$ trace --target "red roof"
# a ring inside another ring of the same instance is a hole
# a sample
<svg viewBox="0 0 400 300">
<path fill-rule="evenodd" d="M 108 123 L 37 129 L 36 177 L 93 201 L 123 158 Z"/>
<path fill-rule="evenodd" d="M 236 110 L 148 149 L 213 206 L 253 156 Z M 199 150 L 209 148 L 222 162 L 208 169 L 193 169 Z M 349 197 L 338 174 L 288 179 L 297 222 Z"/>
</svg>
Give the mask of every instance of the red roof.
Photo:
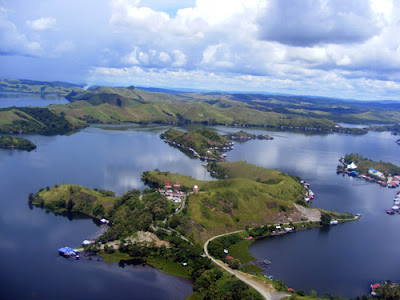
<svg viewBox="0 0 400 300">
<path fill-rule="evenodd" d="M 290 292 L 294 292 L 294 290 L 295 289 L 291 288 L 286 289 Z"/>
<path fill-rule="evenodd" d="M 374 290 L 379 287 L 380 287 L 380 284 L 378 283 L 374 284 L 371 284 L 371 289 Z"/>
<path fill-rule="evenodd" d="M 232 260 L 235 259 L 231 256 L 227 256 L 226 259 Z"/>
<path fill-rule="evenodd" d="M 246 239 L 252 240 L 253 238 L 254 237 L 250 236 Z"/>
</svg>

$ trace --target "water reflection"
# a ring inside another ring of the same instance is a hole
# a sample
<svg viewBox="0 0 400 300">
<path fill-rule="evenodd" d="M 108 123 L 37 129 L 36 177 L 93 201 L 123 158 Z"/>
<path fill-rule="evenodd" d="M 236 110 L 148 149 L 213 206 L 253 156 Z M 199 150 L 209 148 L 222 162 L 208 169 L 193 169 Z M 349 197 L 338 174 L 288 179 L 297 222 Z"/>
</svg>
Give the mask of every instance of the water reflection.
<svg viewBox="0 0 400 300">
<path fill-rule="evenodd" d="M 47 106 L 53 104 L 67 104 L 70 102 L 64 98 L 57 95 L 52 95 L 32 94 L 20 93 L 4 92 L 0 92 L 0 108 L 16 106 L 14 107 L 21 107 L 32 106 L 36 107 Z"/>
</svg>

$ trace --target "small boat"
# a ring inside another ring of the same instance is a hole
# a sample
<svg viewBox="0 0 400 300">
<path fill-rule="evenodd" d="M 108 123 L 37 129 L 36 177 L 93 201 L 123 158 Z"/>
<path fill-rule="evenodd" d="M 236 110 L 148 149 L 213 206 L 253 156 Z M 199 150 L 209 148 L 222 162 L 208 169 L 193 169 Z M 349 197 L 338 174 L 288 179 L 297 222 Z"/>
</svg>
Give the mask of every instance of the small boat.
<svg viewBox="0 0 400 300">
<path fill-rule="evenodd" d="M 387 210 L 386 213 L 390 215 L 394 215 L 395 211 L 391 209 L 389 210 Z"/>
</svg>

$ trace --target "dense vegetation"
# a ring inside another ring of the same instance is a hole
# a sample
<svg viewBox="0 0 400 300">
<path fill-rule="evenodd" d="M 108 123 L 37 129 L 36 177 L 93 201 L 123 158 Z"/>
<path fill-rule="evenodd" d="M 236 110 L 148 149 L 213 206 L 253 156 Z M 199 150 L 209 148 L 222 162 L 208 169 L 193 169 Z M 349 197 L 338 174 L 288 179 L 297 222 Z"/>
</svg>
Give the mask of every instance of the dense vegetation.
<svg viewBox="0 0 400 300">
<path fill-rule="evenodd" d="M 31 151 L 35 149 L 36 149 L 36 145 L 34 144 L 30 141 L 22 138 L 18 138 L 10 136 L 1 136 L 0 139 L 0 148 L 11 149 L 15 149 Z"/>
<path fill-rule="evenodd" d="M 376 289 L 376 295 L 373 299 L 382 300 L 393 300 L 400 299 L 400 284 L 394 284 L 390 281 L 386 281 L 386 282 Z"/>
<path fill-rule="evenodd" d="M 385 162 L 379 161 L 380 162 L 373 161 L 367 158 L 362 157 L 361 155 L 355 154 L 347 154 L 344 159 L 345 164 L 349 164 L 352 162 L 356 163 L 357 167 L 357 171 L 363 174 L 364 173 L 368 173 L 369 168 L 373 168 L 385 174 L 385 176 L 388 176 L 389 174 L 394 175 L 400 175 L 400 167 L 389 162 Z"/>
<path fill-rule="evenodd" d="M 53 134 L 64 134 L 68 132 L 88 126 L 86 123 L 71 117 L 67 117 L 63 114 L 57 114 L 48 108 L 32 107 L 13 107 L 7 108 L 0 109 L 0 133 L 8 133 L 13 134 L 30 133 Z"/>
<path fill-rule="evenodd" d="M 244 141 L 257 139 L 262 140 L 266 140 L 273 139 L 273 138 L 267 135 L 263 135 L 259 134 L 259 135 L 247 133 L 247 132 L 241 130 L 241 131 L 233 133 L 227 134 L 226 137 L 227 137 L 231 140 L 235 140 Z"/>
<path fill-rule="evenodd" d="M 162 268 L 167 264 L 169 273 L 194 278 L 194 291 L 197 299 L 262 299 L 257 292 L 227 273 L 221 271 L 211 264 L 210 260 L 202 256 L 202 248 L 196 244 L 192 244 L 178 236 L 177 232 L 160 228 L 161 222 L 165 217 L 173 212 L 172 202 L 168 201 L 158 193 L 146 190 L 141 198 L 139 190 L 131 190 L 120 196 L 114 196 L 113 192 L 102 190 L 98 191 L 75 185 L 57 185 L 51 188 L 47 187 L 34 194 L 28 195 L 30 203 L 58 213 L 65 213 L 80 212 L 96 218 L 107 217 L 111 224 L 110 229 L 97 240 L 104 245 L 104 257 L 122 259 L 121 264 L 129 264 L 140 258 L 152 265 Z M 137 231 L 149 231 L 155 233 L 159 239 L 168 242 L 168 247 L 130 242 L 130 237 L 134 237 Z M 92 251 L 96 253 L 100 250 L 95 244 L 86 247 L 86 251 Z M 107 242 L 117 240 L 121 241 L 120 247 L 116 249 Z M 171 227 L 175 227 L 173 223 L 181 224 L 179 216 L 168 223 Z"/>
<path fill-rule="evenodd" d="M 56 82 L 46 82 L 30 80 L 22 79 L 0 79 L 0 92 L 13 92 L 26 93 L 49 94 L 56 94 L 62 96 L 66 95 L 74 91 L 78 92 L 82 90 L 81 86 L 68 83 L 55 81 Z"/>
</svg>

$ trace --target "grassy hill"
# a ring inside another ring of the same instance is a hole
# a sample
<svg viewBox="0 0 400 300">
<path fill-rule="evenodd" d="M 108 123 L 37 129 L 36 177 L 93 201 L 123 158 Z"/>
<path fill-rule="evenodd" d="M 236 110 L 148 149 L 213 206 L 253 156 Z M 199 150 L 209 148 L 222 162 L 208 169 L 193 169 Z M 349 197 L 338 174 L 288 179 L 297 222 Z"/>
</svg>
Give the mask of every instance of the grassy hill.
<svg viewBox="0 0 400 300">
<path fill-rule="evenodd" d="M 154 186 L 163 187 L 167 181 L 178 182 L 184 189 L 189 191 L 197 184 L 201 191 L 197 194 L 191 194 L 188 199 L 187 214 L 182 216 L 182 222 L 179 228 L 188 236 L 199 242 L 203 242 L 213 235 L 237 229 L 242 229 L 247 226 L 251 227 L 268 223 L 281 222 L 289 217 L 295 218 L 297 212 L 294 203 L 302 203 L 304 196 L 304 188 L 298 180 L 281 172 L 257 167 L 245 162 L 236 162 L 228 163 L 216 163 L 224 169 L 229 179 L 214 181 L 201 181 L 181 175 L 157 171 L 143 173 L 143 181 Z"/>
<path fill-rule="evenodd" d="M 55 81 L 56 82 L 49 82 L 37 81 L 21 79 L 8 79 L 0 78 L 0 92 L 14 92 L 25 93 L 48 94 L 54 94 L 64 96 L 74 91 L 76 92 L 83 91 L 81 86 L 68 83 Z"/>
<path fill-rule="evenodd" d="M 166 93 L 158 91 L 147 91 L 138 89 L 132 86 L 127 88 L 101 87 L 85 90 L 75 85 L 58 82 L 42 82 L 25 80 L 3 79 L 0 82 L 0 91 L 18 91 L 40 93 L 50 93 L 64 95 L 71 103 L 67 105 L 53 105 L 48 108 L 55 114 L 69 117 L 90 123 L 107 123 L 116 124 L 126 122 L 131 122 L 144 124 L 151 123 L 160 123 L 164 124 L 177 123 L 181 124 L 196 123 L 211 125 L 251 126 L 323 132 L 367 133 L 364 129 L 338 127 L 335 122 L 362 123 L 400 123 L 400 104 L 387 102 L 383 103 L 377 102 L 346 101 L 342 100 L 300 96 L 283 96 L 255 94 L 203 93 L 186 93 L 182 92 Z M 3 116 L 3 124 L 11 124 L 6 122 L 14 116 Z"/>
<path fill-rule="evenodd" d="M 66 116 L 62 114 L 57 114 L 48 109 L 48 108 L 13 107 L 7 108 L 0 109 L 0 133 L 16 134 L 17 133 L 30 133 L 53 134 L 62 134 L 88 126 L 86 123 L 71 116 Z"/>
</svg>

